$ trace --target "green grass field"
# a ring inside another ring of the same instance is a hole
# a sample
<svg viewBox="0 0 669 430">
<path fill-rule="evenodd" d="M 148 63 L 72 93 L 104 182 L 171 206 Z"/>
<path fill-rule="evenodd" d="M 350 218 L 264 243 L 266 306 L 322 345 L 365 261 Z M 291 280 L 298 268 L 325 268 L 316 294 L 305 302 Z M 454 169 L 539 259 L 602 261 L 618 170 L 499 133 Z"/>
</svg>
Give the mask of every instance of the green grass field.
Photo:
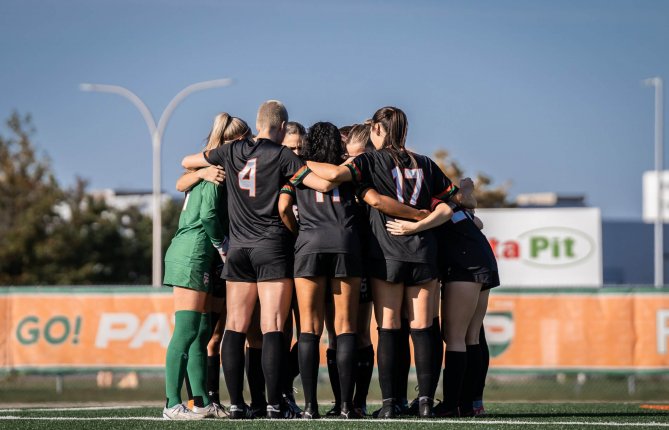
<svg viewBox="0 0 669 430">
<path fill-rule="evenodd" d="M 367 419 L 356 421 L 332 420 L 259 420 L 247 421 L 207 420 L 195 422 L 178 422 L 161 420 L 161 406 L 122 406 L 47 408 L 14 408 L 0 409 L 0 429 L 24 430 L 91 429 L 96 430 L 119 429 L 128 430 L 151 429 L 218 429 L 229 428 L 255 430 L 268 429 L 276 430 L 329 429 L 363 429 L 382 428 L 386 430 L 415 429 L 419 427 L 423 429 L 456 429 L 559 429 L 622 428 L 669 428 L 669 411 L 643 409 L 639 403 L 511 403 L 491 402 L 486 405 L 490 416 L 483 418 L 418 420 L 414 419 L 400 419 L 389 421 Z"/>
</svg>

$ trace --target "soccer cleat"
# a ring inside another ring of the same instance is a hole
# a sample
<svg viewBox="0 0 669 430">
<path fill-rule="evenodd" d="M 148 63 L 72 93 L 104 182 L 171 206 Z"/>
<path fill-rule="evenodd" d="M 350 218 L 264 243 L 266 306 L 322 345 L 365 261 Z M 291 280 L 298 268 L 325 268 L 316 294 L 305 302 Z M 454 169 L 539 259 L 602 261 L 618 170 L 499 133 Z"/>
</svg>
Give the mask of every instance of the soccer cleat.
<svg viewBox="0 0 669 430">
<path fill-rule="evenodd" d="M 418 410 L 418 418 L 434 418 L 433 405 L 433 399 L 427 397 L 423 397 L 419 399 Z"/>
<path fill-rule="evenodd" d="M 252 410 L 245 403 L 241 405 L 231 405 L 229 409 L 229 416 L 228 414 L 229 419 L 253 419 L 254 417 Z"/>
<path fill-rule="evenodd" d="M 346 402 L 342 403 L 341 410 L 339 418 L 344 419 L 360 419 L 364 417 L 357 411 L 359 410 L 352 407 L 350 407 Z"/>
<path fill-rule="evenodd" d="M 250 410 L 254 418 L 265 418 L 267 417 L 266 412 L 267 408 L 267 404 L 265 403 L 258 405 L 251 403 Z"/>
<path fill-rule="evenodd" d="M 289 415 L 284 418 L 296 418 L 300 417 L 302 413 L 302 409 L 298 406 L 292 393 L 287 395 L 283 395 L 282 409 L 288 409 L 287 415 Z"/>
<path fill-rule="evenodd" d="M 306 405 L 305 403 L 305 408 L 302 412 L 300 416 L 303 419 L 317 419 L 321 418 L 321 417 L 318 411 L 318 405 L 315 405 L 308 403 Z"/>
<path fill-rule="evenodd" d="M 365 417 L 368 415 L 367 409 L 367 405 L 362 405 L 361 407 L 357 407 L 356 405 L 355 409 L 359 415 L 364 418 Z"/>
<path fill-rule="evenodd" d="M 198 407 L 196 406 L 192 408 L 193 413 L 204 416 L 204 418 L 224 418 L 228 416 L 228 414 L 225 410 L 223 406 L 215 402 L 211 402 L 210 404 L 204 407 Z"/>
<path fill-rule="evenodd" d="M 173 407 L 169 408 L 165 407 L 163 410 L 163 418 L 169 420 L 200 420 L 205 418 L 204 416 L 195 413 L 182 404 L 178 404 Z"/>
<path fill-rule="evenodd" d="M 374 418 L 383 419 L 394 419 L 397 415 L 397 407 L 394 402 L 394 399 L 385 399 L 381 408 L 373 413 Z"/>
<path fill-rule="evenodd" d="M 400 399 L 399 401 L 395 403 L 395 410 L 396 416 L 409 416 L 411 415 L 409 409 L 409 404 L 407 399 Z"/>
<path fill-rule="evenodd" d="M 284 418 L 284 417 L 281 410 L 281 406 L 279 405 L 272 405 L 268 404 L 266 408 L 266 418 L 273 419 L 279 419 Z"/>
<path fill-rule="evenodd" d="M 433 410 L 434 416 L 440 418 L 456 418 L 461 416 L 457 407 L 453 409 L 446 409 L 445 403 L 441 403 L 434 407 Z"/>
<path fill-rule="evenodd" d="M 325 416 L 330 417 L 339 417 L 339 416 L 341 412 L 341 408 L 340 404 L 336 403 L 334 403 L 333 407 L 327 412 L 326 412 Z"/>
<path fill-rule="evenodd" d="M 407 410 L 407 415 L 413 416 L 415 417 L 419 416 L 419 400 L 420 399 L 416 398 L 411 401 Z"/>
</svg>

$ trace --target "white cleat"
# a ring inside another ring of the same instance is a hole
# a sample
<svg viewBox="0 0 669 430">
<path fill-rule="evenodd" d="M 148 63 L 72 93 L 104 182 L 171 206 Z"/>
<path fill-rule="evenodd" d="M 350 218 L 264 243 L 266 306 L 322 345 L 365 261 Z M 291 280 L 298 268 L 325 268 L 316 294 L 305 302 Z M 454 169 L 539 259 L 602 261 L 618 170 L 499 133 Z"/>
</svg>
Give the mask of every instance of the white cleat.
<svg viewBox="0 0 669 430">
<path fill-rule="evenodd" d="M 200 415 L 204 418 L 225 418 L 229 415 L 222 406 L 212 401 L 208 406 L 204 407 L 200 407 L 194 406 L 192 412 L 198 415 Z"/>
<path fill-rule="evenodd" d="M 195 413 L 182 404 L 178 404 L 171 408 L 164 407 L 163 412 L 163 418 L 169 420 L 200 420 L 205 418 L 205 416 Z"/>
</svg>

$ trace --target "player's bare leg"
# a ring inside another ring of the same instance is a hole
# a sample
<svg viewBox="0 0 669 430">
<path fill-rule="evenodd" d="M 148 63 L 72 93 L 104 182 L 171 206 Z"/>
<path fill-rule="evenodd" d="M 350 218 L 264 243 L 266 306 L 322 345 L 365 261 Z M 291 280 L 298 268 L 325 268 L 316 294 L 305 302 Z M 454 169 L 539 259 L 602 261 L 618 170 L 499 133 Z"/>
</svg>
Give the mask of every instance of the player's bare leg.
<svg viewBox="0 0 669 430">
<path fill-rule="evenodd" d="M 418 412 L 419 416 L 427 418 L 432 416 L 432 409 L 433 401 L 432 396 L 434 361 L 434 355 L 433 332 L 432 328 L 434 316 L 434 305 L 438 292 L 438 285 L 436 280 L 432 280 L 426 283 L 415 286 L 409 286 L 405 288 L 405 305 L 411 331 L 411 336 L 414 348 L 414 356 L 418 385 Z"/>
<path fill-rule="evenodd" d="M 266 382 L 268 403 L 267 410 L 268 418 L 281 417 L 280 409 L 282 397 L 281 392 L 281 358 L 285 342 L 283 331 L 284 325 L 290 309 L 293 287 L 293 280 L 286 278 L 268 281 L 258 282 L 258 295 L 260 302 L 260 322 L 263 340 L 262 366 Z"/>
<path fill-rule="evenodd" d="M 337 339 L 337 353 L 336 357 L 341 389 L 341 418 L 361 418 L 360 414 L 356 412 L 353 405 L 354 369 L 356 346 L 356 335 L 361 279 L 357 277 L 339 278 L 330 280 L 335 310 L 334 320 L 335 332 Z"/>
<path fill-rule="evenodd" d="M 446 365 L 444 371 L 444 402 L 438 415 L 451 415 L 456 414 L 462 388 L 462 384 L 466 370 L 467 359 L 466 338 L 467 332 L 476 311 L 481 285 L 476 283 L 458 281 L 446 283 L 444 291 L 444 298 L 442 302 L 443 331 L 446 343 Z"/>
<path fill-rule="evenodd" d="M 396 368 L 398 354 L 403 353 L 399 349 L 399 338 L 401 327 L 401 321 L 402 305 L 404 297 L 404 285 L 400 283 L 392 283 L 372 277 L 371 281 L 373 294 L 375 316 L 379 330 L 379 338 L 377 348 L 377 359 L 380 385 L 383 399 L 383 405 L 378 414 L 378 418 L 395 418 L 395 400 L 396 391 L 394 377 L 394 372 Z"/>
<path fill-rule="evenodd" d="M 326 283 L 326 277 L 309 277 L 307 278 L 295 278 L 296 292 L 300 318 L 299 358 L 305 401 L 304 418 L 318 418 L 317 389 L 320 339 L 323 331 Z"/>
<path fill-rule="evenodd" d="M 245 363 L 244 346 L 246 342 L 246 334 L 249 328 L 258 296 L 256 283 L 250 282 L 228 281 L 226 288 L 227 319 L 222 348 L 223 356 L 222 362 L 224 374 L 231 402 L 230 417 L 234 419 L 247 417 L 248 415 L 243 396 L 243 379 Z"/>
<path fill-rule="evenodd" d="M 467 366 L 463 383 L 461 398 L 462 415 L 471 416 L 475 415 L 474 406 L 474 393 L 476 390 L 482 370 L 483 365 L 481 348 L 479 344 L 480 332 L 482 327 L 488 304 L 489 290 L 485 290 L 480 292 L 478 301 L 475 312 L 468 328 L 466 336 Z"/>
</svg>

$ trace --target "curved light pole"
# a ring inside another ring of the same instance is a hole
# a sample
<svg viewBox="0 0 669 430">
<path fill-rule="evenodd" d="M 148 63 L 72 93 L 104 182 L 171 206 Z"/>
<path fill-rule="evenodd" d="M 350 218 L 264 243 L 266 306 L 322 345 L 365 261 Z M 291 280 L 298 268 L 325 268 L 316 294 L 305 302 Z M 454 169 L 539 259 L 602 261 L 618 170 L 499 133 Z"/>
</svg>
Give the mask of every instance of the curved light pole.
<svg viewBox="0 0 669 430">
<path fill-rule="evenodd" d="M 654 87 L 655 93 L 655 166 L 657 185 L 657 211 L 655 220 L 654 237 L 654 279 L 655 287 L 662 287 L 664 283 L 664 261 L 663 238 L 663 225 L 664 221 L 663 206 L 663 122 L 663 82 L 661 77 L 653 77 L 643 80 L 644 85 Z"/>
<path fill-rule="evenodd" d="M 168 122 L 172 114 L 180 102 L 189 95 L 195 92 L 208 89 L 232 85 L 232 79 L 227 78 L 200 82 L 188 86 L 179 92 L 169 103 L 159 118 L 157 126 L 153 115 L 147 106 L 136 94 L 124 87 L 113 85 L 96 84 L 84 83 L 80 84 L 80 90 L 91 92 L 101 92 L 117 94 L 127 99 L 135 105 L 142 115 L 150 132 L 153 151 L 153 205 L 152 260 L 152 286 L 159 286 L 162 282 L 162 252 L 161 233 L 162 227 L 161 204 L 161 150 L 162 138 Z"/>
</svg>

